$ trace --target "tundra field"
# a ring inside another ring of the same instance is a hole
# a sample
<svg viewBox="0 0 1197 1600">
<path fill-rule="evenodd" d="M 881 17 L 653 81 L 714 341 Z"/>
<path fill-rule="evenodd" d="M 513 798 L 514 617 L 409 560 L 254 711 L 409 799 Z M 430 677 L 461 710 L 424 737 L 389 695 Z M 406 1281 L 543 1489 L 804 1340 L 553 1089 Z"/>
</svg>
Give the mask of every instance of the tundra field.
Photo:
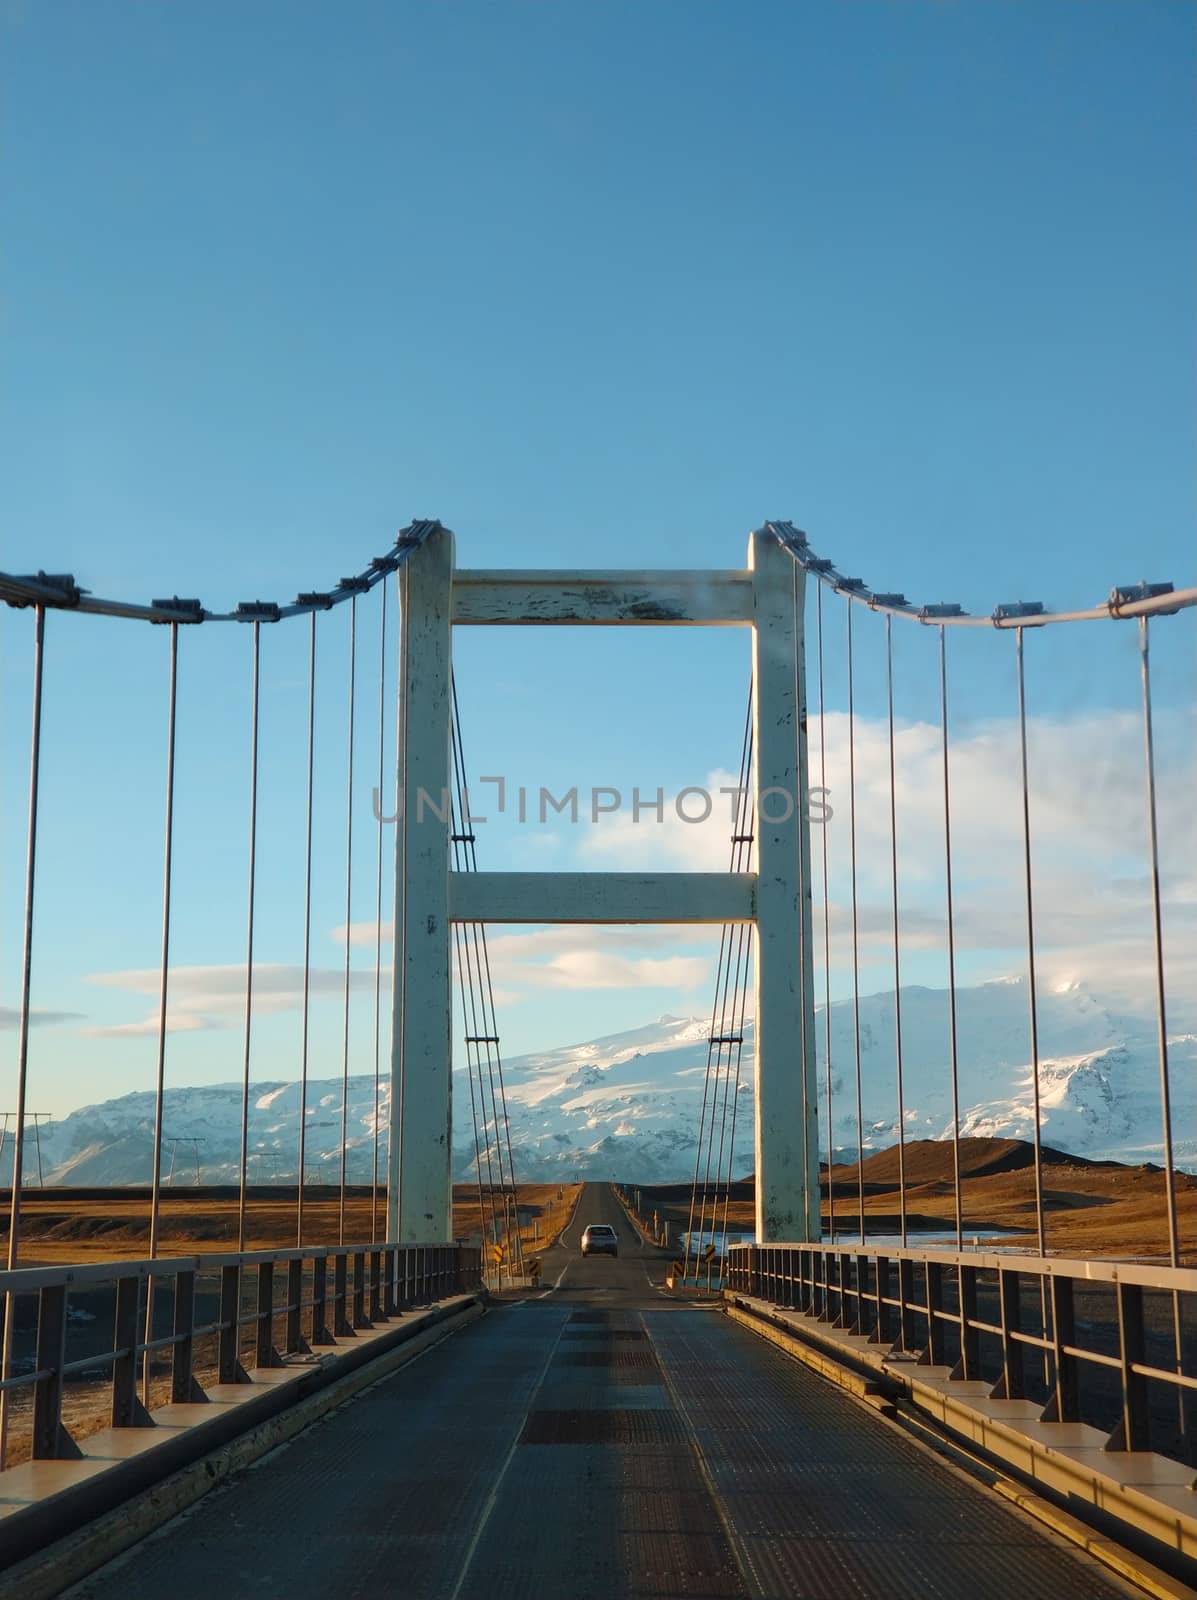
<svg viewBox="0 0 1197 1600">
<path fill-rule="evenodd" d="M 1165 1259 L 1168 1246 L 1165 1175 L 1159 1167 L 1088 1160 L 1043 1147 L 1043 1175 L 1047 1249 L 1062 1256 L 1113 1255 Z M 72 1190 L 27 1188 L 22 1198 L 21 1265 L 137 1259 L 149 1251 L 149 1197 L 146 1188 Z M 1032 1147 L 1023 1140 L 974 1138 L 960 1141 L 964 1237 L 1001 1229 L 1001 1245 L 1018 1249 L 1035 1247 L 1035 1191 Z M 899 1155 L 896 1146 L 866 1157 L 860 1172 L 855 1161 L 834 1166 L 831 1196 L 823 1172 L 823 1233 L 846 1237 L 859 1234 L 859 1194 L 863 1175 L 865 1227 L 869 1236 L 894 1234 L 899 1227 Z M 216 1253 L 237 1248 L 238 1195 L 234 1188 L 164 1188 L 159 1254 Z M 914 1244 L 948 1239 L 954 1229 L 953 1147 L 944 1141 L 909 1141 L 905 1153 L 907 1223 Z M 530 1183 L 518 1185 L 520 1231 L 525 1250 L 549 1243 L 566 1223 L 581 1189 L 576 1184 Z M 256 1187 L 248 1192 L 247 1248 L 286 1248 L 295 1244 L 295 1189 Z M 640 1185 L 641 1214 L 678 1233 L 690 1222 L 690 1184 Z M 729 1232 L 752 1232 L 753 1189 L 751 1176 L 707 1197 L 706 1225 L 722 1226 L 725 1207 Z M 305 1242 L 334 1245 L 339 1237 L 339 1193 L 331 1187 L 309 1187 L 305 1192 Z M 347 1192 L 344 1238 L 352 1244 L 382 1235 L 386 1202 L 365 1186 Z M 1197 1257 L 1197 1177 L 1178 1171 L 1176 1181 L 1182 1255 L 1187 1262 Z M 467 1239 L 482 1232 L 478 1185 L 458 1184 L 454 1186 L 454 1236 Z M 0 1193 L 0 1238 L 7 1233 L 7 1196 Z M 486 1189 L 482 1197 L 489 1220 L 492 1198 Z M 501 1216 L 504 1202 L 496 1191 L 493 1204 Z"/>
</svg>

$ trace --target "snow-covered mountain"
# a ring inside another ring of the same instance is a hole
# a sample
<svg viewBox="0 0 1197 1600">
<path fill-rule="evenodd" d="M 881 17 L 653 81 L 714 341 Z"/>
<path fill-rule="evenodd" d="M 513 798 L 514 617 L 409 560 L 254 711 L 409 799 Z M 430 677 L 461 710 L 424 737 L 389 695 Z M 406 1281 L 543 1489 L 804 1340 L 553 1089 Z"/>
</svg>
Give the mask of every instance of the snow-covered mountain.
<svg viewBox="0 0 1197 1600">
<path fill-rule="evenodd" d="M 706 1075 L 708 1019 L 665 1016 L 636 1030 L 512 1059 L 504 1067 L 517 1177 L 555 1179 L 576 1174 L 644 1182 L 682 1181 L 692 1175 Z M 1161 1159 L 1159 1065 L 1154 1021 L 1117 1012 L 1080 984 L 1039 995 L 1040 1090 L 1043 1140 L 1072 1153 L 1138 1162 Z M 957 1020 L 961 1126 L 966 1135 L 1030 1138 L 1033 1124 L 1026 984 L 1011 979 L 958 990 Z M 79 1110 L 41 1132 L 41 1163 L 46 1182 L 77 1185 L 149 1182 L 152 1155 L 153 1095 L 142 1091 Z M 900 991 L 907 1137 L 946 1137 L 952 1128 L 947 992 L 908 986 Z M 201 1140 L 175 1146 L 176 1183 L 193 1182 L 197 1153 L 205 1182 L 232 1182 L 238 1173 L 241 1135 L 240 1085 L 167 1089 L 164 1120 L 168 1160 L 174 1134 Z M 892 991 L 861 998 L 860 1045 L 866 1148 L 894 1143 L 897 1127 L 895 1005 Z M 295 1082 L 253 1084 L 248 1138 L 252 1182 L 295 1182 L 300 1090 Z M 854 1006 L 849 1000 L 830 1006 L 832 1133 L 837 1152 L 857 1149 Z M 1173 1128 L 1177 1163 L 1197 1170 L 1197 1032 L 1177 1031 L 1170 1038 Z M 308 1182 L 338 1181 L 341 1143 L 341 1083 L 309 1083 L 306 1138 Z M 349 1181 L 370 1181 L 376 1118 L 373 1078 L 350 1077 L 346 1144 Z M 753 1129 L 751 1022 L 745 1028 L 740 1090 L 716 1121 L 730 1143 L 734 1105 L 736 1171 L 751 1170 Z M 455 1169 L 459 1179 L 473 1176 L 474 1158 L 467 1079 L 455 1074 Z M 826 1150 L 826 1013 L 817 1016 L 821 1131 Z M 30 1137 L 26 1158 L 27 1181 L 37 1182 L 38 1149 Z M 378 1098 L 378 1123 L 385 1133 L 389 1095 L 384 1082 Z M 11 1140 L 1 1176 L 11 1175 Z"/>
</svg>

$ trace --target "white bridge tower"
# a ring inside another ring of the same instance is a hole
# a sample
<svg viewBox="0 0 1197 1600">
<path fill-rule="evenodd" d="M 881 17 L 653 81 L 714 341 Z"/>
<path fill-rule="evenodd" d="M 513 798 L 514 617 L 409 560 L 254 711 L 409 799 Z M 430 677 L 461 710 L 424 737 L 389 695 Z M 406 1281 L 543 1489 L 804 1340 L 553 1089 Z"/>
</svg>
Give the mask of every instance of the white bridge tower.
<svg viewBox="0 0 1197 1600">
<path fill-rule="evenodd" d="M 756 1229 L 759 1243 L 820 1239 L 805 681 L 802 630 L 805 573 L 768 527 L 750 535 L 746 569 L 722 571 L 541 571 L 456 569 L 452 533 L 435 524 L 400 569 L 401 632 L 388 1240 L 405 1243 L 442 1243 L 452 1238 L 451 922 L 755 924 L 755 1129 Z M 756 833 L 752 873 L 458 872 L 450 868 L 451 702 L 452 631 L 455 626 L 580 625 L 620 626 L 739 626 L 753 629 L 753 773 Z"/>
</svg>

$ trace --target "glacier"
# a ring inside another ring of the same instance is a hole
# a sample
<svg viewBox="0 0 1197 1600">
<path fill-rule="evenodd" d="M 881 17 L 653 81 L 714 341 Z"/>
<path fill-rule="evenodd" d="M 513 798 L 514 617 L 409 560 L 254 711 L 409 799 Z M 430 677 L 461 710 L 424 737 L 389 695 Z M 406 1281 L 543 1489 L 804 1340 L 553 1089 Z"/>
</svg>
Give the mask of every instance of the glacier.
<svg viewBox="0 0 1197 1600">
<path fill-rule="evenodd" d="M 504 1072 L 517 1179 L 617 1178 L 629 1182 L 680 1182 L 692 1178 L 706 1074 L 710 1017 L 663 1016 L 638 1028 L 506 1060 Z M 1082 982 L 1038 993 L 1041 1129 L 1044 1142 L 1076 1155 L 1138 1163 L 1163 1160 L 1156 1020 L 1107 1003 Z M 961 1134 L 1030 1139 L 1034 1126 L 1026 981 L 1006 978 L 956 991 Z M 858 1012 L 864 1127 L 858 1132 L 855 1100 L 856 1008 L 849 998 L 816 1013 L 820 1138 L 827 1151 L 827 1043 L 830 1039 L 831 1141 L 838 1160 L 893 1144 L 898 1128 L 895 1002 L 893 991 L 862 996 Z M 83 1107 L 41 1129 L 40 1176 L 46 1183 L 78 1186 L 150 1183 L 155 1099 L 147 1089 Z M 908 1138 L 950 1138 L 952 1125 L 947 991 L 908 985 L 900 989 L 905 1127 Z M 194 1183 L 196 1154 L 205 1184 L 238 1180 L 241 1132 L 240 1084 L 166 1088 L 163 1133 L 181 1140 L 175 1152 L 174 1185 Z M 248 1168 L 253 1183 L 296 1182 L 300 1085 L 288 1077 L 251 1085 Z M 390 1085 L 367 1075 L 350 1075 L 345 1163 L 351 1184 L 371 1181 L 377 1125 L 383 1174 Z M 1197 1171 L 1197 1031 L 1174 1025 L 1169 1038 L 1175 1161 Z M 337 1183 L 341 1158 L 341 1081 L 308 1082 L 306 1179 L 310 1183 Z M 752 1020 L 746 1021 L 738 1093 L 718 1096 L 715 1137 L 729 1147 L 735 1122 L 734 1171 L 746 1175 L 753 1165 Z M 467 1080 L 461 1066 L 454 1073 L 454 1173 L 460 1182 L 476 1175 Z M 30 1129 L 26 1144 L 25 1183 L 39 1182 L 38 1149 Z M 11 1181 L 12 1139 L 0 1158 L 0 1181 Z"/>
</svg>

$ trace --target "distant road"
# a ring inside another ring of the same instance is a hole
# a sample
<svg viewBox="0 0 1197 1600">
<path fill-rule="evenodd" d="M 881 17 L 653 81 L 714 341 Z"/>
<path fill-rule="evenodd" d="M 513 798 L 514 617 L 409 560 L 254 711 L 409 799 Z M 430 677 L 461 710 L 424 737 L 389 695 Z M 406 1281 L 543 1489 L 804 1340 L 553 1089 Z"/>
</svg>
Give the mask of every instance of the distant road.
<svg viewBox="0 0 1197 1600">
<path fill-rule="evenodd" d="M 585 1183 L 571 1222 L 556 1245 L 542 1254 L 541 1295 L 598 1306 L 660 1307 L 662 1287 L 673 1256 L 664 1250 L 643 1243 L 609 1184 Z M 591 1223 L 612 1225 L 619 1238 L 619 1257 L 581 1256 L 580 1241 L 583 1230 Z"/>
</svg>

